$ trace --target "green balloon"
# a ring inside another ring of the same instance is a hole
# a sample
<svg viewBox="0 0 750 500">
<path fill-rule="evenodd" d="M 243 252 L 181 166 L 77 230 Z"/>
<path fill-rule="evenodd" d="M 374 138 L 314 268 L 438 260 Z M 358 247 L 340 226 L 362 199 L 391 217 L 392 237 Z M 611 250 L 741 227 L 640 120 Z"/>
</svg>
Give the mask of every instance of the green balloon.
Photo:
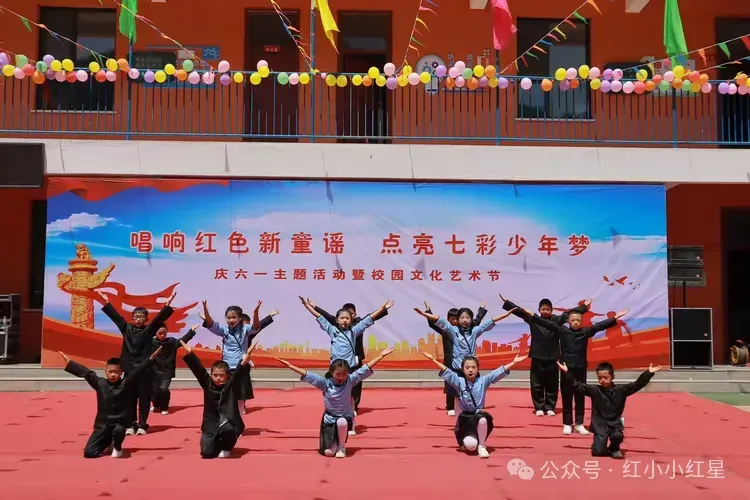
<svg viewBox="0 0 750 500">
<path fill-rule="evenodd" d="M 690 81 L 686 79 L 687 80 L 683 80 L 682 85 L 682 90 L 688 91 L 691 87 L 691 83 Z"/>
<path fill-rule="evenodd" d="M 22 67 L 28 64 L 28 59 L 26 56 L 22 55 L 17 55 L 16 58 L 16 66 L 18 67 Z"/>
<path fill-rule="evenodd" d="M 470 79 L 473 75 L 473 70 L 469 68 L 466 68 L 462 73 L 463 78 L 466 80 Z"/>
<path fill-rule="evenodd" d="M 287 73 L 283 72 L 278 74 L 277 79 L 278 83 L 282 85 L 287 85 L 289 81 L 289 77 Z"/>
<path fill-rule="evenodd" d="M 44 73 L 46 72 L 48 68 L 47 64 L 43 61 L 39 61 L 36 65 L 36 69 L 42 73 Z"/>
<path fill-rule="evenodd" d="M 194 68 L 194 64 L 192 60 L 185 60 L 182 65 L 182 69 L 186 71 L 187 72 L 191 72 Z"/>
<path fill-rule="evenodd" d="M 662 92 L 666 92 L 670 90 L 671 86 L 669 82 L 662 80 L 659 87 Z"/>
</svg>

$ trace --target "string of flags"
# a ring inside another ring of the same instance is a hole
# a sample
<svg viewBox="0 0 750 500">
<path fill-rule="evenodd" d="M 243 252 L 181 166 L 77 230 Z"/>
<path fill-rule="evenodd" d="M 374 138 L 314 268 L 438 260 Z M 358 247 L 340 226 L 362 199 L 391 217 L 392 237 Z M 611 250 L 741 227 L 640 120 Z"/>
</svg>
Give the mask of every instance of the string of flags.
<svg viewBox="0 0 750 500">
<path fill-rule="evenodd" d="M 408 60 L 411 53 L 414 52 L 419 58 L 420 54 L 419 46 L 423 48 L 426 46 L 416 37 L 418 36 L 421 38 L 426 35 L 419 29 L 421 28 L 429 32 L 428 24 L 423 19 L 426 13 L 431 13 L 437 17 L 436 10 L 439 6 L 434 0 L 420 0 L 416 16 L 410 34 L 400 70 L 402 70 L 409 66 Z M 411 74 L 411 72 L 401 71 L 403 73 Z"/>
<path fill-rule="evenodd" d="M 313 60 L 308 54 L 305 48 L 308 44 L 304 40 L 300 31 L 295 27 L 284 13 L 279 5 L 276 1 L 270 0 L 272 7 L 280 19 L 285 30 L 296 46 L 307 67 L 312 71 L 313 69 Z"/>
</svg>

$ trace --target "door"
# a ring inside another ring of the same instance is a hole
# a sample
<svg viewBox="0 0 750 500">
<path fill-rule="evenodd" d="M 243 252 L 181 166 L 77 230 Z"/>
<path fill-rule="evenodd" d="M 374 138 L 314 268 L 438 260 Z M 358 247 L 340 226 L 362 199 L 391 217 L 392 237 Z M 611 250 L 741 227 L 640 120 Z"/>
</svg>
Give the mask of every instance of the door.
<svg viewBox="0 0 750 500">
<path fill-rule="evenodd" d="M 722 94 L 717 93 L 719 110 L 717 114 L 718 140 L 727 143 L 725 147 L 734 148 L 743 147 L 750 147 L 750 103 L 746 96 Z M 731 19 L 725 18 L 716 20 L 716 42 L 738 38 L 726 44 L 731 56 L 728 59 L 722 50 L 716 49 L 717 65 L 741 59 L 740 64 L 730 64 L 717 70 L 718 80 L 733 80 L 739 71 L 750 75 L 750 62 L 744 59 L 750 56 L 750 51 L 739 38 L 750 32 L 750 19 Z"/>
<path fill-rule="evenodd" d="M 246 140 L 286 142 L 298 140 L 299 127 L 298 86 L 280 85 L 272 74 L 258 85 L 253 85 L 247 82 L 245 88 L 245 128 Z M 271 71 L 284 71 L 288 73 L 299 71 L 299 52 L 278 15 L 273 11 L 246 11 L 246 48 L 245 67 L 254 71 L 259 60 L 267 60 Z M 283 12 L 293 26 L 299 26 L 299 11 Z"/>
</svg>

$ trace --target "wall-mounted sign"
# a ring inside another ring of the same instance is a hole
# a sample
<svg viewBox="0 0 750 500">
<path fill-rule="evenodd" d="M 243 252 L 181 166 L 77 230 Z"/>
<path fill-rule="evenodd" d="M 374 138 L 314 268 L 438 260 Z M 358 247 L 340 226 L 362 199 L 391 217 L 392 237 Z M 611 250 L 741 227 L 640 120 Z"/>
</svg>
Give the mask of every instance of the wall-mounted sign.
<svg viewBox="0 0 750 500">
<path fill-rule="evenodd" d="M 264 53 L 280 53 L 282 48 L 278 45 L 265 45 L 264 48 Z"/>
<path fill-rule="evenodd" d="M 645 56 L 639 61 L 644 64 L 649 64 L 653 65 L 655 73 L 663 76 L 667 72 L 672 70 L 672 65 L 670 59 L 660 58 L 656 58 L 652 56 Z M 682 64 L 686 71 L 695 71 L 696 67 L 696 62 L 692 59 L 688 59 Z"/>
<path fill-rule="evenodd" d="M 421 57 L 414 68 L 414 71 L 418 73 L 427 72 L 431 74 L 432 78 L 430 82 L 424 86 L 425 88 L 425 92 L 429 94 L 437 94 L 439 87 L 439 79 L 435 75 L 435 71 L 438 66 L 442 65 L 447 67 L 445 61 L 440 57 L 436 55 L 428 55 Z"/>
</svg>

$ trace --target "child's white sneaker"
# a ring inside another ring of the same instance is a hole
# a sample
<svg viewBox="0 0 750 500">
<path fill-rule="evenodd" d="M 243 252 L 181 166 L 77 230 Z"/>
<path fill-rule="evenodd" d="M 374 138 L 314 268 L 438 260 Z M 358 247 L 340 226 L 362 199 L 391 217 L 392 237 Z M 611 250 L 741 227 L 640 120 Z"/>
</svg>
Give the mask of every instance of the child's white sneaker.
<svg viewBox="0 0 750 500">
<path fill-rule="evenodd" d="M 455 416 L 455 410 L 448 410 L 447 413 L 448 416 Z"/>
<path fill-rule="evenodd" d="M 625 424 L 625 420 L 624 417 L 621 417 L 621 422 L 624 428 Z"/>
<path fill-rule="evenodd" d="M 150 411 L 153 412 L 155 411 L 155 408 L 152 404 L 150 407 Z"/>
<path fill-rule="evenodd" d="M 142 428 L 138 428 L 136 432 L 136 435 L 147 435 L 147 431 L 146 430 Z"/>
<path fill-rule="evenodd" d="M 334 446 L 325 450 L 324 451 L 324 455 L 327 457 L 334 457 L 336 453 L 336 447 L 334 444 Z"/>
<path fill-rule="evenodd" d="M 357 411 L 355 411 L 353 413 L 355 418 L 356 416 L 357 418 Z"/>
<path fill-rule="evenodd" d="M 479 457 L 482 458 L 489 458 L 490 454 L 486 448 L 487 447 L 482 446 L 478 446 L 477 451 Z"/>
<path fill-rule="evenodd" d="M 554 410 L 549 410 L 546 412 L 547 416 L 553 416 L 553 417 L 557 415 L 555 414 Z"/>
<path fill-rule="evenodd" d="M 541 410 L 537 410 L 535 413 L 535 415 L 539 417 L 544 416 L 544 412 Z"/>
<path fill-rule="evenodd" d="M 590 433 L 582 424 L 580 425 L 576 425 L 574 429 L 575 429 L 575 432 L 581 435 L 589 435 Z"/>
<path fill-rule="evenodd" d="M 229 458 L 231 453 L 230 452 L 229 450 L 223 450 L 219 452 L 218 458 Z"/>
<path fill-rule="evenodd" d="M 123 456 L 123 452 L 124 451 L 120 450 L 113 449 L 111 456 L 113 458 L 122 458 Z"/>
<path fill-rule="evenodd" d="M 563 434 L 566 435 L 571 435 L 572 433 L 572 426 L 568 425 L 564 425 L 563 428 Z"/>
<path fill-rule="evenodd" d="M 161 411 L 161 414 L 164 415 L 168 415 L 169 413 L 169 411 L 168 410 L 165 410 Z"/>
<path fill-rule="evenodd" d="M 136 429 L 131 427 L 126 430 L 126 436 L 132 436 L 136 434 Z"/>
<path fill-rule="evenodd" d="M 351 436 L 356 436 L 356 432 L 353 428 L 352 430 L 348 431 L 348 436 L 353 437 Z"/>
<path fill-rule="evenodd" d="M 346 456 L 346 452 L 345 447 L 339 447 L 336 452 L 335 455 L 336 458 L 345 458 Z"/>
</svg>

